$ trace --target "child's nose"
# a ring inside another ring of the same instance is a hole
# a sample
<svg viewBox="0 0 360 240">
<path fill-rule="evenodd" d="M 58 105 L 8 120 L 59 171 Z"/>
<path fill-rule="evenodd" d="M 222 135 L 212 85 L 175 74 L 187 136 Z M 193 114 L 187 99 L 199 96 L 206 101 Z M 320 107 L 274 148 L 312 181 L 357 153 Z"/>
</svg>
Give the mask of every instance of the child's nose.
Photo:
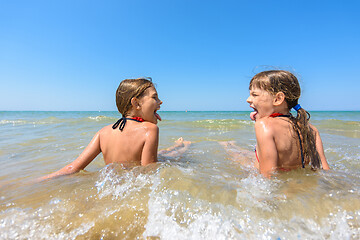
<svg viewBox="0 0 360 240">
<path fill-rule="evenodd" d="M 251 103 L 251 96 L 249 96 L 246 101 L 249 103 Z"/>
</svg>

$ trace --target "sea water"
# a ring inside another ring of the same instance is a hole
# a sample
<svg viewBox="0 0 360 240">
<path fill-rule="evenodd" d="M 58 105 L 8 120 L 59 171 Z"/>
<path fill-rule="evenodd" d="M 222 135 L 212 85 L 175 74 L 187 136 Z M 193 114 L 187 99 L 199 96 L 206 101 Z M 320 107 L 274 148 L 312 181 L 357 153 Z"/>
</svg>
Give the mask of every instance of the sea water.
<svg viewBox="0 0 360 240">
<path fill-rule="evenodd" d="M 159 122 L 160 134 L 159 149 L 170 147 L 179 136 L 193 143 L 184 155 L 171 158 L 160 157 L 160 162 L 145 167 L 137 166 L 125 168 L 120 164 L 105 165 L 101 154 L 82 172 L 41 182 L 33 181 L 72 162 L 82 152 L 96 132 L 104 126 L 114 123 L 120 116 L 115 112 L 0 112 L 0 239 L 360 239 L 360 233 L 360 112 L 311 112 L 311 121 L 319 130 L 323 141 L 325 154 L 332 170 L 315 172 L 308 169 L 300 169 L 275 175 L 272 179 L 263 178 L 254 168 L 244 166 L 233 160 L 218 142 L 233 141 L 242 148 L 252 151 L 256 143 L 253 125 L 248 112 L 160 112 L 163 121 Z"/>
</svg>

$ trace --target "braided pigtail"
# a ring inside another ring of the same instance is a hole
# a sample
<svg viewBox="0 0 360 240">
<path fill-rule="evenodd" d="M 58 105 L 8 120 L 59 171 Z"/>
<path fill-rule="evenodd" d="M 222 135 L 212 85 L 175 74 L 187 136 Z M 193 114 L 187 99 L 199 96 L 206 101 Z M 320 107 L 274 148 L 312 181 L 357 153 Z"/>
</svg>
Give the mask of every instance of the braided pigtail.
<svg viewBox="0 0 360 240">
<path fill-rule="evenodd" d="M 319 153 L 317 152 L 315 134 L 309 123 L 310 114 L 298 104 L 301 93 L 300 85 L 297 78 L 291 72 L 280 70 L 271 70 L 258 73 L 250 81 L 249 89 L 256 87 L 268 91 L 274 95 L 279 92 L 283 92 L 288 106 L 289 111 L 293 108 L 297 111 L 296 117 L 291 117 L 290 120 L 292 121 L 295 132 L 299 135 L 300 141 L 301 154 L 304 160 L 303 165 L 311 163 L 312 169 L 320 168 L 320 162 L 321 164 Z"/>
<path fill-rule="evenodd" d="M 300 104 L 296 104 L 293 108 L 297 111 L 297 116 L 292 118 L 294 130 L 299 133 L 302 138 L 301 140 L 302 148 L 302 153 L 304 157 L 305 163 L 311 163 L 311 168 L 314 170 L 320 168 L 320 157 L 316 148 L 316 142 L 315 135 L 312 128 L 311 128 L 309 123 L 310 115 L 307 111 L 300 106 Z"/>
</svg>

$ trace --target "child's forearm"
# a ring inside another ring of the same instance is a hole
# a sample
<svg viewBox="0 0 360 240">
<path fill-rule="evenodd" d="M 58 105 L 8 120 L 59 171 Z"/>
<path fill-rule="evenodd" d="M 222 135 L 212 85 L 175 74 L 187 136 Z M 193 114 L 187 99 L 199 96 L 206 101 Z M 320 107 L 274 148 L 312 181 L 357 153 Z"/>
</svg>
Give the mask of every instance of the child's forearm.
<svg viewBox="0 0 360 240">
<path fill-rule="evenodd" d="M 50 179 L 56 177 L 65 175 L 69 175 L 80 171 L 80 169 L 75 169 L 72 165 L 71 163 L 63 168 L 53 173 L 47 175 L 40 178 L 39 179 L 39 180 L 43 180 Z"/>
<path fill-rule="evenodd" d="M 163 149 L 157 152 L 160 154 L 165 154 L 174 150 L 175 149 L 181 147 L 177 144 L 174 144 L 174 145 L 165 149 Z"/>
<path fill-rule="evenodd" d="M 185 152 L 187 151 L 191 144 L 191 142 L 189 141 L 184 141 L 183 138 L 179 138 L 175 143 L 174 145 L 166 149 L 165 149 L 158 151 L 158 154 L 162 156 L 168 156 L 173 157 L 181 155 Z"/>
<path fill-rule="evenodd" d="M 252 151 L 250 151 L 241 147 L 237 146 L 234 141 L 230 141 L 226 142 L 219 142 L 219 144 L 223 146 L 226 152 L 230 155 L 232 160 L 244 166 L 249 166 L 253 165 L 257 168 L 259 168 L 257 161 L 255 161 L 255 153 Z"/>
<path fill-rule="evenodd" d="M 59 176 L 72 174 L 84 169 L 101 151 L 100 147 L 99 132 L 93 137 L 93 138 L 91 142 L 89 144 L 76 160 L 69 164 L 64 167 L 58 171 L 45 176 L 39 179 L 42 180 L 48 179 Z"/>
</svg>

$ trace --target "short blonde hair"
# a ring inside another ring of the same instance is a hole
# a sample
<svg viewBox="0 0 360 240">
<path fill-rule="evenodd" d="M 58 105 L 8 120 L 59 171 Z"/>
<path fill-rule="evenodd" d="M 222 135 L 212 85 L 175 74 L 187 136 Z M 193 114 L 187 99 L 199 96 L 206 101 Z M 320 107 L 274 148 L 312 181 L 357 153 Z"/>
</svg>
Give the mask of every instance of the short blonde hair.
<svg viewBox="0 0 360 240">
<path fill-rule="evenodd" d="M 154 85 L 151 78 L 139 78 L 135 79 L 126 79 L 122 81 L 117 89 L 116 94 L 116 103 L 118 110 L 122 115 L 122 116 L 126 117 L 130 109 L 131 103 L 131 99 L 135 97 L 135 98 L 139 98 L 140 97 L 144 94 L 145 90 L 149 88 L 150 87 L 154 87 Z"/>
</svg>

